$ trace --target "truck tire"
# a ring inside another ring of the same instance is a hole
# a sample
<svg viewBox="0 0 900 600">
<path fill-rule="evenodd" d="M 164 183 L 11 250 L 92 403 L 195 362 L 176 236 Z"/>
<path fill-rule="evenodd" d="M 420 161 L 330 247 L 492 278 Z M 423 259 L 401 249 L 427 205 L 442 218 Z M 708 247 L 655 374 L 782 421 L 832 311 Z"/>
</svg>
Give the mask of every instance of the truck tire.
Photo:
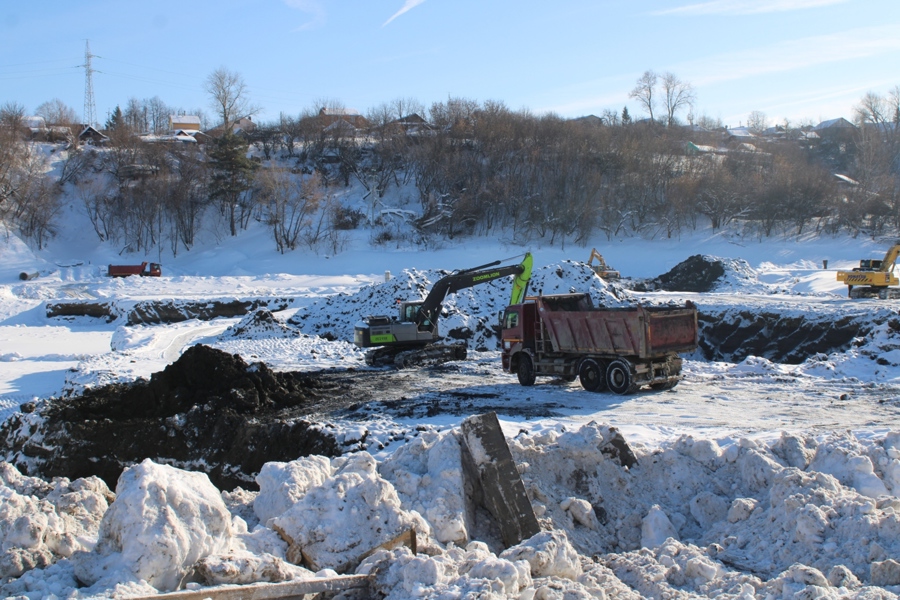
<svg viewBox="0 0 900 600">
<path fill-rule="evenodd" d="M 601 365 L 596 359 L 588 358 L 582 361 L 579 367 L 579 379 L 582 386 L 586 391 L 597 392 L 603 392 L 606 388 L 606 382 L 604 370 Z"/>
<path fill-rule="evenodd" d="M 517 369 L 516 371 L 519 383 L 523 386 L 528 387 L 533 386 L 536 380 L 536 376 L 532 360 L 530 356 L 523 353 L 519 359 Z"/>
<path fill-rule="evenodd" d="M 620 395 L 624 395 L 635 391 L 637 386 L 634 385 L 633 374 L 629 363 L 623 359 L 616 359 L 610 362 L 606 370 L 606 382 L 610 391 Z"/>
</svg>

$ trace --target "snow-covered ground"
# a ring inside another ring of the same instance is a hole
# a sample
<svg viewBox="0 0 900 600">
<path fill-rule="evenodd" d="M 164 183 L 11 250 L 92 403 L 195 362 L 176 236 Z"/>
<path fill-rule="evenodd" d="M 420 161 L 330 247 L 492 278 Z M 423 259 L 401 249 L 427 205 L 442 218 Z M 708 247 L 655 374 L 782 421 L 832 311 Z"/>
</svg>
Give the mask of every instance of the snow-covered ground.
<svg viewBox="0 0 900 600">
<path fill-rule="evenodd" d="M 377 592 L 391 598 L 691 598 L 883 598 L 900 594 L 900 397 L 900 348 L 887 326 L 847 350 L 789 366 L 752 356 L 738 363 L 709 362 L 698 353 L 687 357 L 683 381 L 671 391 L 620 396 L 584 392 L 577 383 L 542 380 L 527 390 L 501 371 L 498 351 L 475 352 L 456 372 L 421 383 L 421 395 L 468 394 L 472 413 L 496 410 L 544 532 L 508 550 L 466 520 L 457 436 L 463 413 L 407 417 L 378 414 L 375 393 L 368 420 L 338 419 L 328 426 L 381 443 L 340 458 L 311 457 L 267 465 L 257 479 L 261 491 L 217 491 L 205 477 L 148 460 L 125 471 L 113 492 L 97 479 L 45 482 L 0 465 L 0 592 L 8 597 L 124 597 L 173 590 L 199 573 L 207 583 L 242 583 L 316 577 L 296 563 L 299 551 L 326 576 L 350 563 L 357 574 L 377 571 Z M 106 383 L 147 377 L 175 361 L 189 345 L 203 343 L 282 370 L 364 367 L 363 354 L 348 342 L 354 320 L 380 310 L 377 290 L 432 280 L 444 271 L 534 253 L 536 271 L 532 289 L 591 291 L 598 299 L 617 300 L 601 280 L 584 276 L 590 246 L 561 248 L 486 240 L 442 243 L 438 248 L 372 247 L 361 237 L 336 257 L 276 253 L 263 228 L 210 244 L 176 257 L 123 257 L 68 230 L 37 255 L 11 234 L 0 239 L 0 418 L 7 418 L 27 402 Z M 897 311 L 896 301 L 848 300 L 833 271 L 884 253 L 886 242 L 843 238 L 755 241 L 704 232 L 674 240 L 593 240 L 608 262 L 628 278 L 659 276 L 695 253 L 747 261 L 713 294 L 666 293 L 626 294 L 631 299 L 658 302 L 692 300 L 702 309 L 834 314 L 860 309 Z M 162 325 L 128 325 L 121 319 L 47 318 L 46 303 L 84 299 L 123 304 L 140 300 L 236 299 L 282 299 L 287 307 L 274 316 L 303 334 L 232 336 L 240 317 Z M 458 294 L 448 302 L 445 328 L 467 326 L 474 311 L 494 316 L 508 290 L 492 284 Z M 161 259 L 163 278 L 104 278 L 105 264 L 136 262 Z M 379 551 L 355 566 L 359 553 L 413 527 L 419 533 L 419 555 L 404 548 Z M 612 426 L 623 434 L 639 461 L 628 469 L 601 452 Z M 30 281 L 19 280 L 22 272 L 41 274 Z M 339 339 L 329 341 L 317 335 L 326 331 Z"/>
</svg>

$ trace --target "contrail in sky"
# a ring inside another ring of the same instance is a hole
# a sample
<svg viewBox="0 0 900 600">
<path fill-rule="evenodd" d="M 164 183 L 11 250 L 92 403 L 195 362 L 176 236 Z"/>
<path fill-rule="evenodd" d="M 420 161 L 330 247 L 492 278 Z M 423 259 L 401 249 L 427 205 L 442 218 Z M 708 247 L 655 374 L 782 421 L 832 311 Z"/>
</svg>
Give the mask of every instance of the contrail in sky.
<svg viewBox="0 0 900 600">
<path fill-rule="evenodd" d="M 387 25 L 395 19 L 401 15 L 407 12 L 413 8 L 425 2 L 425 0 L 405 0 L 403 7 L 388 19 L 382 26 L 383 27 Z"/>
</svg>

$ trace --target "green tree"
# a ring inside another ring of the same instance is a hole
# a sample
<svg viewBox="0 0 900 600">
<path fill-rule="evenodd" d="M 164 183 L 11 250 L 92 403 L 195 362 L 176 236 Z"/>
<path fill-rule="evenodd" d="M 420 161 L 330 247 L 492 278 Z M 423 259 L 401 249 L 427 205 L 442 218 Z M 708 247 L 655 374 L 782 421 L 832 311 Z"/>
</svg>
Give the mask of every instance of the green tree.
<svg viewBox="0 0 900 600">
<path fill-rule="evenodd" d="M 623 125 L 627 125 L 631 123 L 632 120 L 628 110 L 627 106 L 624 106 L 622 112 L 621 121 Z"/>
<path fill-rule="evenodd" d="M 256 164 L 247 157 L 248 145 L 244 138 L 227 131 L 223 135 L 212 143 L 209 152 L 209 159 L 212 172 L 209 195 L 212 200 L 218 201 L 223 215 L 227 218 L 231 235 L 235 236 L 239 227 L 245 228 L 253 208 L 248 194 L 253 184 Z"/>
<path fill-rule="evenodd" d="M 110 114 L 105 124 L 105 130 L 114 131 L 120 129 L 124 126 L 125 122 L 123 113 L 120 107 L 117 105 L 113 113 Z"/>
</svg>

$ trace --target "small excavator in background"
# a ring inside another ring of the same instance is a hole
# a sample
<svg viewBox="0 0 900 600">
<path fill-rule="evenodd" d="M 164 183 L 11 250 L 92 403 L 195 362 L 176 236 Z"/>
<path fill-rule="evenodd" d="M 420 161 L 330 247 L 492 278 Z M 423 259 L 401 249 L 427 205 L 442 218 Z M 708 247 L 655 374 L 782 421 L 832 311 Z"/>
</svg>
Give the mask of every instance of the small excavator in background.
<svg viewBox="0 0 900 600">
<path fill-rule="evenodd" d="M 501 260 L 468 269 L 453 272 L 436 282 L 424 300 L 399 302 L 399 315 L 391 317 L 382 315 L 367 317 L 365 321 L 357 324 L 354 331 L 354 344 L 361 348 L 371 348 L 366 355 L 366 363 L 371 366 L 384 366 L 393 365 L 401 368 L 422 364 L 433 364 L 454 360 L 464 360 L 467 355 L 466 343 L 442 344 L 434 343 L 442 339 L 439 334 L 438 323 L 446 296 L 459 290 L 495 280 L 505 276 L 514 275 L 510 305 L 523 301 L 531 275 L 533 260 L 531 253 L 526 253 L 520 264 L 501 266 Z"/>
<path fill-rule="evenodd" d="M 619 279 L 620 275 L 618 271 L 612 269 L 605 261 L 602 255 L 594 248 L 592 248 L 588 264 L 595 273 L 604 280 Z M 598 264 L 594 266 L 593 262 L 596 258 Z"/>
<path fill-rule="evenodd" d="M 895 264 L 900 253 L 900 239 L 885 253 L 884 259 L 860 259 L 860 266 L 849 271 L 838 271 L 836 275 L 837 281 L 845 283 L 848 288 L 848 298 L 867 298 L 896 299 L 900 298 L 900 291 L 897 287 L 900 282 L 893 272 Z"/>
</svg>

